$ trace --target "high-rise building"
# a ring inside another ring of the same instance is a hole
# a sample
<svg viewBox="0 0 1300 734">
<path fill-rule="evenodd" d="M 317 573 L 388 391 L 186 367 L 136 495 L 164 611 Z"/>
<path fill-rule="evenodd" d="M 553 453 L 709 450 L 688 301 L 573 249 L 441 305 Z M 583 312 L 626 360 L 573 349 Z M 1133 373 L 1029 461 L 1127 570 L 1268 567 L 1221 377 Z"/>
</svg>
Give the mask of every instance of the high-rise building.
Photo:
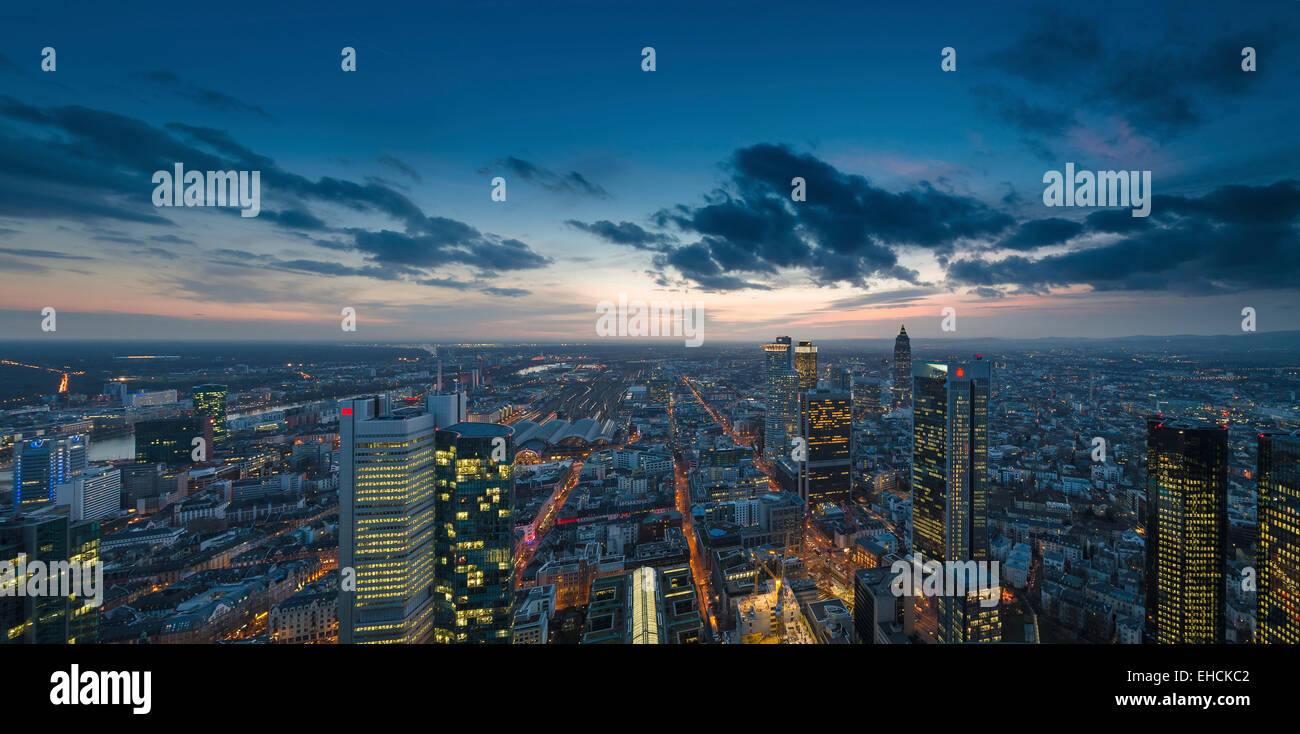
<svg viewBox="0 0 1300 734">
<path fill-rule="evenodd" d="M 764 344 L 765 404 L 764 453 L 769 462 L 784 453 L 791 435 L 798 431 L 799 421 L 798 384 L 799 374 L 793 367 L 793 354 L 790 336 L 781 336 L 771 343 Z"/>
<path fill-rule="evenodd" d="M 1223 643 L 1225 636 L 1226 604 L 1226 557 L 1228 546 L 1227 495 L 1228 433 L 1225 426 L 1150 418 L 1148 422 L 1146 468 L 1147 479 L 1146 578 L 1147 593 L 1145 642 L 1152 643 Z"/>
<path fill-rule="evenodd" d="M 70 519 L 75 522 L 101 519 L 117 512 L 121 509 L 122 495 L 121 471 L 114 467 L 92 467 L 67 482 L 59 484 L 56 491 L 56 504 L 69 506 L 70 510 Z"/>
<path fill-rule="evenodd" d="M 1257 603 L 1256 638 L 1259 643 L 1300 644 L 1300 432 L 1261 434 L 1258 440 L 1257 480 L 1258 506 Z"/>
<path fill-rule="evenodd" d="M 339 643 L 419 643 L 432 641 L 435 609 L 435 518 L 437 499 L 435 472 L 435 416 L 415 408 L 390 409 L 386 396 L 341 401 L 339 498 L 340 506 L 339 566 L 342 571 L 339 602 Z"/>
<path fill-rule="evenodd" d="M 673 387 L 673 380 L 660 369 L 656 369 L 647 381 L 647 399 L 649 403 L 667 405 L 671 402 Z"/>
<path fill-rule="evenodd" d="M 207 417 L 212 419 L 212 425 L 213 439 L 217 442 L 224 442 L 228 435 L 227 420 L 227 409 L 228 389 L 227 385 L 213 384 L 206 384 L 193 388 L 192 395 L 195 415 Z"/>
<path fill-rule="evenodd" d="M 1258 441 L 1257 481 L 1258 503 L 1257 605 L 1256 638 L 1259 643 L 1300 643 L 1300 432 L 1261 434 Z"/>
<path fill-rule="evenodd" d="M 437 430 L 436 467 L 437 500 L 435 589 L 437 594 L 436 639 L 441 642 L 509 643 L 511 639 L 512 605 L 514 593 L 514 526 L 513 511 L 515 494 L 513 428 L 498 424 L 465 422 Z"/>
<path fill-rule="evenodd" d="M 197 416 L 144 421 L 139 422 L 134 425 L 136 460 L 142 462 L 163 463 L 172 469 L 196 463 L 196 456 L 209 461 L 213 456 L 213 422 L 210 417 Z M 202 439 L 201 445 L 194 439 Z M 201 453 L 194 453 L 201 447 Z"/>
<path fill-rule="evenodd" d="M 840 503 L 850 501 L 852 485 L 852 432 L 851 428 L 852 410 L 850 394 L 842 391 L 814 390 L 802 393 L 802 429 L 807 455 L 800 468 L 799 487 L 800 496 L 808 506 L 813 507 L 825 502 Z"/>
<path fill-rule="evenodd" d="M 466 421 L 468 413 L 468 398 L 466 393 L 461 391 L 442 394 L 433 393 L 428 395 L 426 399 L 426 409 L 435 416 L 435 426 L 448 426 Z"/>
<path fill-rule="evenodd" d="M 867 415 L 879 413 L 884 410 L 886 401 L 883 381 L 873 377 L 858 376 L 853 379 L 852 394 L 854 413 L 854 417 L 859 419 Z"/>
<path fill-rule="evenodd" d="M 913 407 L 912 486 L 913 516 L 912 543 L 914 562 L 964 563 L 989 561 L 988 512 L 988 430 L 991 369 L 989 362 L 979 360 L 961 364 L 920 363 L 913 367 Z M 939 621 L 938 633 L 940 642 L 973 642 L 1001 640 L 999 609 L 982 604 L 995 589 L 979 588 L 963 596 L 939 596 L 935 600 Z"/>
<path fill-rule="evenodd" d="M 810 341 L 801 341 L 794 347 L 793 358 L 793 364 L 799 375 L 799 383 L 798 388 L 800 392 L 816 389 L 818 382 L 818 375 L 817 358 L 818 348 Z"/>
<path fill-rule="evenodd" d="M 842 366 L 836 372 L 836 377 L 832 382 L 833 388 L 848 392 L 852 391 L 854 376 L 854 367 L 850 366 Z"/>
<path fill-rule="evenodd" d="M 97 600 L 82 593 L 88 588 L 84 575 L 99 562 L 100 527 L 97 521 L 72 522 L 65 508 L 40 508 L 38 512 L 0 516 L 0 561 L 8 564 L 12 574 L 0 574 L 0 584 L 19 584 L 32 579 L 32 562 L 43 563 L 46 584 L 56 583 L 49 573 L 57 563 L 63 571 L 59 584 L 67 584 L 62 590 L 75 590 L 76 597 L 48 593 L 36 595 L 19 594 L 16 587 L 0 590 L 0 643 L 57 644 L 95 643 L 98 638 L 100 609 L 106 589 L 100 584 Z"/>
<path fill-rule="evenodd" d="M 912 373 L 910 339 L 905 330 L 905 326 L 901 326 L 899 335 L 895 339 L 893 362 L 893 405 L 895 409 L 907 407 L 912 404 Z"/>
<path fill-rule="evenodd" d="M 28 505 L 55 502 L 58 485 L 69 481 L 85 472 L 88 460 L 88 438 L 81 433 L 62 436 L 44 436 L 22 440 L 15 446 L 14 483 L 15 505 Z"/>
</svg>

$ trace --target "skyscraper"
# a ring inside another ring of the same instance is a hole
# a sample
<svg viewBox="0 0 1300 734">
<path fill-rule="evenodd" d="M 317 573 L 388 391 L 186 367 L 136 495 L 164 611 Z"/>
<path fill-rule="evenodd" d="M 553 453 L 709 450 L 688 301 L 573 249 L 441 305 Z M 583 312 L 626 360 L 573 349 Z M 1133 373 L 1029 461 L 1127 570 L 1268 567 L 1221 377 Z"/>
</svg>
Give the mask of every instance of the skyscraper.
<svg viewBox="0 0 1300 734">
<path fill-rule="evenodd" d="M 912 454 L 913 548 L 916 561 L 936 561 L 942 563 L 989 562 L 988 513 L 988 431 L 991 366 L 987 361 L 978 360 L 962 364 L 921 363 L 913 367 L 913 441 Z M 1000 641 L 1000 618 L 996 607 L 984 607 L 980 602 L 992 591 L 980 588 L 977 593 L 960 596 L 941 596 L 936 599 L 940 642 Z"/>
<path fill-rule="evenodd" d="M 121 472 L 117 467 L 100 467 L 91 468 L 56 487 L 56 503 L 70 507 L 70 517 L 72 521 L 98 520 L 118 512 L 121 508 L 122 498 Z"/>
<path fill-rule="evenodd" d="M 1261 643 L 1300 643 L 1300 432 L 1260 434 L 1258 441 L 1257 480 L 1258 498 L 1258 527 L 1256 640 Z"/>
<path fill-rule="evenodd" d="M 340 431 L 341 437 L 339 488 L 340 514 L 339 565 L 342 573 L 339 603 L 339 643 L 420 643 L 432 640 L 435 608 L 435 424 L 434 415 L 415 408 L 390 409 L 385 396 L 341 401 Z"/>
<path fill-rule="evenodd" d="M 886 401 L 883 381 L 877 378 L 858 376 L 853 379 L 852 394 L 855 418 L 859 419 L 867 415 L 879 413 L 884 410 Z"/>
<path fill-rule="evenodd" d="M 206 384 L 193 388 L 192 395 L 195 415 L 211 418 L 213 438 L 215 442 L 224 442 L 228 435 L 227 420 L 227 409 L 228 389 L 226 385 L 212 384 Z"/>
<path fill-rule="evenodd" d="M 49 570 L 53 564 L 69 564 L 59 583 L 69 585 L 61 590 L 87 588 L 82 574 L 99 562 L 100 525 L 97 521 L 72 522 L 65 509 L 40 508 L 35 513 L 0 515 L 0 562 L 8 563 L 12 574 L 0 574 L 0 584 L 26 583 L 32 572 L 23 568 L 33 562 L 41 562 Z M 0 643 L 57 644 L 92 643 L 97 642 L 103 593 L 107 590 L 101 586 L 98 599 L 91 599 L 82 593 L 73 598 L 59 594 L 20 595 L 15 587 L 0 590 Z M 54 583 L 53 577 L 45 575 L 46 582 Z"/>
<path fill-rule="evenodd" d="M 801 498 L 811 507 L 826 502 L 838 503 L 850 501 L 852 484 L 852 461 L 851 400 L 849 394 L 843 391 L 813 390 L 802 394 L 802 433 L 807 451 L 807 456 L 800 469 L 799 490 Z"/>
<path fill-rule="evenodd" d="M 437 594 L 436 637 L 438 642 L 509 643 L 514 591 L 514 520 L 513 429 L 501 424 L 466 422 L 437 430 L 436 467 L 437 500 L 435 589 Z"/>
<path fill-rule="evenodd" d="M 904 326 L 900 326 L 900 334 L 896 338 L 894 348 L 893 375 L 893 405 L 895 409 L 906 407 L 912 403 L 912 376 L 910 339 Z"/>
<path fill-rule="evenodd" d="M 1227 547 L 1227 428 L 1215 425 L 1152 418 L 1148 420 L 1146 468 L 1147 477 L 1146 578 L 1147 593 L 1145 642 L 1154 643 L 1223 643 L 1226 614 L 1225 570 Z"/>
<path fill-rule="evenodd" d="M 83 433 L 63 436 L 53 436 L 24 439 L 15 446 L 14 485 L 16 505 L 30 505 L 55 501 L 58 485 L 69 481 L 85 472 L 88 459 L 88 439 Z"/>
<path fill-rule="evenodd" d="M 174 468 L 196 463 L 196 456 L 201 456 L 205 460 L 211 459 L 214 436 L 212 418 L 205 416 L 197 416 L 189 418 L 174 418 L 137 422 L 134 427 L 136 460 L 141 462 L 162 463 Z M 195 438 L 202 439 L 202 453 L 196 454 L 199 444 L 195 442 Z"/>
<path fill-rule="evenodd" d="M 793 357 L 794 361 L 794 367 L 799 374 L 798 388 L 800 392 L 816 389 L 818 382 L 817 356 L 818 348 L 810 341 L 800 341 L 798 345 L 794 347 Z"/>
<path fill-rule="evenodd" d="M 781 336 L 772 343 L 764 344 L 765 356 L 765 410 L 764 455 L 770 462 L 786 450 L 790 435 L 798 430 L 799 420 L 798 387 L 798 372 L 793 369 L 793 356 L 790 336 Z"/>
</svg>

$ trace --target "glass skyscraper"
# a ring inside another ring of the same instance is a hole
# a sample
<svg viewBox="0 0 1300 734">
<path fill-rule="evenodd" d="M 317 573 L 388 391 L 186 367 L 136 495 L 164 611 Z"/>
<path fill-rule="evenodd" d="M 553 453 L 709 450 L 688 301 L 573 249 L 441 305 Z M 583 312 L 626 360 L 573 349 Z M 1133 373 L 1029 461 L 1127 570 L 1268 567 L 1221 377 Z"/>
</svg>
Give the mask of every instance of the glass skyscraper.
<svg viewBox="0 0 1300 734">
<path fill-rule="evenodd" d="M 71 481 L 85 472 L 88 459 L 88 439 L 83 433 L 64 436 L 44 436 L 21 440 L 15 446 L 14 485 L 16 505 L 28 505 L 52 502 L 56 499 L 56 492 L 58 485 Z"/>
<path fill-rule="evenodd" d="M 964 563 L 989 561 L 988 512 L 988 432 L 991 364 L 978 360 L 959 364 L 922 363 L 913 366 L 912 395 L 913 399 L 912 496 L 914 562 Z M 979 589 L 964 596 L 941 596 L 936 598 L 939 642 L 976 642 L 1001 640 L 1001 625 L 997 607 L 985 607 L 979 602 L 995 590 Z"/>
<path fill-rule="evenodd" d="M 436 638 L 438 642 L 510 643 L 514 584 L 514 521 L 513 428 L 499 424 L 464 422 L 437 430 L 436 446 L 437 519 L 436 524 Z"/>
<path fill-rule="evenodd" d="M 212 449 L 214 437 L 212 420 L 204 415 L 188 418 L 174 418 L 137 422 L 134 427 L 136 460 L 142 462 L 163 463 L 172 468 L 181 467 L 194 463 L 195 437 L 204 440 L 204 456 L 210 460 L 213 454 Z"/>
<path fill-rule="evenodd" d="M 801 468 L 799 486 L 800 496 L 808 506 L 813 507 L 824 502 L 840 503 L 849 501 L 852 487 L 852 402 L 848 392 L 828 390 L 814 390 L 802 394 L 802 434 L 806 442 L 807 457 Z"/>
<path fill-rule="evenodd" d="M 227 409 L 228 389 L 226 385 L 212 384 L 206 384 L 195 387 L 192 392 L 195 415 L 204 416 L 212 419 L 212 429 L 214 441 L 223 443 L 228 435 L 227 420 Z"/>
<path fill-rule="evenodd" d="M 793 358 L 793 365 L 799 375 L 798 381 L 798 388 L 800 392 L 816 389 L 818 382 L 818 373 L 817 360 L 818 348 L 810 341 L 801 341 L 794 347 Z"/>
<path fill-rule="evenodd" d="M 895 341 L 893 360 L 893 408 L 904 408 L 912 403 L 912 373 L 910 339 L 904 326 L 900 326 L 900 332 Z"/>
<path fill-rule="evenodd" d="M 764 344 L 765 356 L 764 366 L 765 374 L 765 410 L 764 455 L 770 462 L 784 452 L 789 444 L 789 437 L 799 429 L 799 412 L 798 391 L 799 373 L 793 369 L 793 356 L 791 339 L 787 335 L 778 338 L 772 343 Z"/>
<path fill-rule="evenodd" d="M 1257 475 L 1259 544 L 1257 558 L 1257 580 L 1256 593 L 1257 611 L 1256 640 L 1261 643 L 1300 643 L 1300 432 L 1260 434 L 1258 441 Z"/>
<path fill-rule="evenodd" d="M 1146 468 L 1147 479 L 1146 578 L 1147 596 L 1145 641 L 1151 643 L 1223 643 L 1226 617 L 1227 489 L 1228 432 L 1224 426 L 1152 418 L 1148 420 Z"/>
</svg>

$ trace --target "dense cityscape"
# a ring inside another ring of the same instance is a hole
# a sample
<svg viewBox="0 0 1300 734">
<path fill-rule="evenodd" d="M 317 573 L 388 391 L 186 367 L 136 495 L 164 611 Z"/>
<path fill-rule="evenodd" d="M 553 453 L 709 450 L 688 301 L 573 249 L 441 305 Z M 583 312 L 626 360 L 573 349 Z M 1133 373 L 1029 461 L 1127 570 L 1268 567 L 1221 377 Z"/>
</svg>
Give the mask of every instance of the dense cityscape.
<svg viewBox="0 0 1300 734">
<path fill-rule="evenodd" d="M 0 640 L 11 643 L 457 643 L 571 644 L 1292 643 L 1299 641 L 1297 519 L 1300 515 L 1300 359 L 1295 334 L 1080 342 L 989 340 L 988 345 L 909 339 L 905 323 L 895 339 L 815 342 L 791 337 L 693 348 L 628 340 L 582 344 L 194 345 L 66 345 L 55 350 L 15 342 L 0 367 L 10 379 L 0 426 L 0 555 L 15 571 L 1 578 Z M 62 562 L 103 573 L 69 595 L 30 595 L 27 568 Z M 939 583 L 955 563 L 985 574 L 956 593 Z M 275 362 L 285 350 L 314 356 L 311 361 Z"/>
</svg>

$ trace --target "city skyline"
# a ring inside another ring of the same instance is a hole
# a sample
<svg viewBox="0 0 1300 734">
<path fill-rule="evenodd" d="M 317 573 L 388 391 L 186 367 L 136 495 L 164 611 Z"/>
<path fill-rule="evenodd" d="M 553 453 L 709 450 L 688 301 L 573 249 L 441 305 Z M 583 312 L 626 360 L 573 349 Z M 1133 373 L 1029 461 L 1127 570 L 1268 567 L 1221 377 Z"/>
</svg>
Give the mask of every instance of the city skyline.
<svg viewBox="0 0 1300 734">
<path fill-rule="evenodd" d="M 1255 309 L 1259 332 L 1283 330 L 1295 323 L 1300 152 L 1289 133 L 1300 106 L 1296 71 L 1280 61 L 1295 49 L 1294 21 L 1253 6 L 1225 18 L 1210 5 L 1178 6 L 1177 19 L 1133 25 L 1120 14 L 1070 15 L 1028 4 L 927 14 L 923 26 L 908 9 L 832 6 L 799 10 L 760 4 L 739 15 L 719 7 L 582 6 L 573 21 L 533 35 L 550 10 L 515 7 L 507 24 L 488 8 L 394 8 L 357 19 L 337 10 L 306 19 L 256 6 L 259 26 L 231 35 L 224 11 L 179 21 L 158 15 L 144 31 L 127 16 L 90 6 L 80 27 L 62 27 L 43 9 L 23 9 L 0 33 L 0 226 L 0 340 L 38 338 L 43 307 L 58 310 L 58 338 L 299 340 L 595 340 L 596 303 L 617 298 L 698 301 L 707 311 L 707 340 L 756 341 L 776 331 L 811 339 L 886 338 L 904 321 L 920 339 L 938 336 L 941 309 L 954 308 L 959 337 L 1089 337 L 1240 333 L 1243 307 Z M 153 206 L 151 174 L 179 164 L 191 170 L 260 170 L 262 200 L 258 217 L 229 216 L 237 210 Z M 1132 217 L 1125 208 L 1048 208 L 1042 202 L 1044 174 L 1065 169 L 1151 171 L 1150 217 Z M 357 332 L 338 331 L 343 308 L 356 309 Z M 56 71 L 40 70 L 45 46 L 58 52 Z M 1257 70 L 1243 71 L 1241 48 L 1257 52 Z M 339 67 L 344 46 L 356 53 L 356 72 Z M 793 178 L 806 179 L 806 201 L 792 200 Z M 492 201 L 495 177 L 506 179 L 506 201 Z M 655 48 L 656 69 L 641 70 L 646 47 Z M 947 47 L 956 51 L 955 71 L 940 68 Z"/>
</svg>

